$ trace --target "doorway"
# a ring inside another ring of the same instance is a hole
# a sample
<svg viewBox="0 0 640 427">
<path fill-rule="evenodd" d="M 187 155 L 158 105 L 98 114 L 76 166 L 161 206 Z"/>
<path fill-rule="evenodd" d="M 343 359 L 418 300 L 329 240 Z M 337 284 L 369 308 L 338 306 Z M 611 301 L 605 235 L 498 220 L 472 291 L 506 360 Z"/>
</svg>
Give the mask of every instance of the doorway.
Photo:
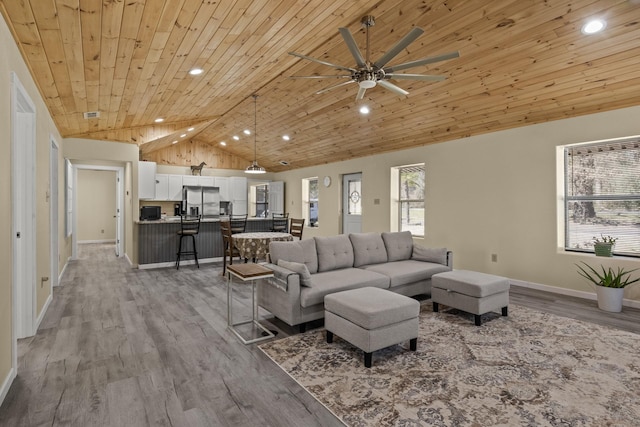
<svg viewBox="0 0 640 427">
<path fill-rule="evenodd" d="M 343 219 L 342 230 L 343 234 L 354 233 L 358 233 L 362 231 L 362 173 L 344 174 L 343 177 L 342 195 L 343 215 Z"/>
<path fill-rule="evenodd" d="M 17 339 L 34 335 L 36 307 L 36 271 L 35 267 L 36 253 L 35 234 L 36 230 L 35 213 L 35 180 L 36 112 L 34 104 L 15 73 L 12 73 L 12 98 L 11 102 L 12 156 L 12 238 L 13 272 L 12 276 L 13 304 L 13 348 L 14 366 L 17 367 Z"/>
<path fill-rule="evenodd" d="M 124 204 L 124 167 L 116 166 L 86 165 L 87 164 L 73 164 L 73 188 L 78 189 L 77 180 L 78 170 L 84 169 L 100 171 L 116 171 L 116 179 L 114 184 L 116 187 L 116 206 L 113 214 L 116 229 L 115 234 L 116 235 L 114 249 L 116 257 L 124 256 L 124 250 L 123 245 L 124 239 L 123 235 L 124 225 L 124 215 L 122 215 Z M 78 259 L 78 197 L 73 197 L 72 220 L 72 259 Z"/>
<path fill-rule="evenodd" d="M 58 160 L 58 145 L 52 135 L 50 138 L 50 186 L 48 195 L 50 206 L 50 247 L 51 263 L 50 284 L 51 288 L 58 285 L 59 275 L 59 256 L 58 247 L 59 239 L 58 230 L 59 210 L 58 197 L 59 193 Z"/>
</svg>

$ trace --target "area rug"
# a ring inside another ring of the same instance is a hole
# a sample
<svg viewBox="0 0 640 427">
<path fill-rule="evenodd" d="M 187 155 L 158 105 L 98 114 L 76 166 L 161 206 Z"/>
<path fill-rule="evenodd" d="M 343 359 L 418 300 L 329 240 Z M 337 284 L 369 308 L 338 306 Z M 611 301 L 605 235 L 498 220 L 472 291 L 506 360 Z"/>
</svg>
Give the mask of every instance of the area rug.
<svg viewBox="0 0 640 427">
<path fill-rule="evenodd" d="M 474 326 L 472 316 L 452 309 L 433 314 L 430 302 L 422 302 L 418 351 L 410 352 L 406 343 L 375 352 L 371 369 L 364 368 L 362 351 L 336 336 L 332 344 L 327 344 L 324 330 L 313 331 L 262 344 L 261 350 L 348 426 L 640 426 L 640 335 L 536 311 L 511 304 L 508 318 L 492 313 L 484 315 L 482 327 Z"/>
</svg>

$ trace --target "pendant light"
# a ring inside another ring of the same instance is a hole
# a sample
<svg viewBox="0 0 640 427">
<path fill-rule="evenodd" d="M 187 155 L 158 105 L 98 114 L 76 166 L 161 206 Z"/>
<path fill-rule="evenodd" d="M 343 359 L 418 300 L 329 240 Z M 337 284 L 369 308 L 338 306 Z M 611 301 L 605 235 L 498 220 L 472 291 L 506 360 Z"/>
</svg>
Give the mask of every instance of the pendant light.
<svg viewBox="0 0 640 427">
<path fill-rule="evenodd" d="M 258 95 L 254 94 L 252 96 L 254 100 L 254 159 L 251 165 L 250 165 L 245 169 L 245 173 L 254 174 L 262 174 L 266 172 L 264 168 L 258 165 L 257 160 L 257 99 Z"/>
</svg>

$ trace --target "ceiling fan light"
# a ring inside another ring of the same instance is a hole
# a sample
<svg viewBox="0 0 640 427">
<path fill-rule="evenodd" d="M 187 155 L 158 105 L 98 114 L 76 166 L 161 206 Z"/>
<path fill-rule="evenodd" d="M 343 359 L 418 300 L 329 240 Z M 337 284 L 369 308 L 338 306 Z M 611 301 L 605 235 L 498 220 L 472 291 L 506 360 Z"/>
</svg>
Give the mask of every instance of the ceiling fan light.
<svg viewBox="0 0 640 427">
<path fill-rule="evenodd" d="M 359 82 L 359 87 L 365 89 L 370 89 L 376 86 L 376 81 L 374 80 L 364 80 Z"/>
</svg>

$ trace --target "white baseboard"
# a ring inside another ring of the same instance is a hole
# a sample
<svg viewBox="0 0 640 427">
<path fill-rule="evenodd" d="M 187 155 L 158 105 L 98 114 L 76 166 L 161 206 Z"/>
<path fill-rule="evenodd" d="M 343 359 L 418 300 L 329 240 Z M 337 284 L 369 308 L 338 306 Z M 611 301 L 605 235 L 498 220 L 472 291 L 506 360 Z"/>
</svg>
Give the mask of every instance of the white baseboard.
<svg viewBox="0 0 640 427">
<path fill-rule="evenodd" d="M 85 240 L 79 241 L 76 243 L 80 244 L 97 243 L 114 243 L 115 245 L 115 239 L 104 239 L 102 240 Z"/>
<path fill-rule="evenodd" d="M 123 255 L 127 261 L 130 267 L 134 268 L 136 267 L 132 262 L 130 258 L 129 258 L 127 253 L 125 252 Z"/>
<path fill-rule="evenodd" d="M 16 370 L 15 368 L 11 368 L 0 389 L 0 405 L 2 405 L 7 394 L 13 381 L 16 377 Z"/>
<path fill-rule="evenodd" d="M 61 286 L 60 285 L 61 282 L 65 272 L 68 265 L 69 261 L 71 258 L 69 257 L 66 261 L 61 270 L 58 277 L 57 286 Z"/>
<path fill-rule="evenodd" d="M 47 299 L 37 319 L 36 320 L 35 328 L 34 329 L 34 336 L 37 331 L 38 331 L 40 324 L 44 317 L 49 306 L 53 299 L 53 298 L 52 294 L 50 294 Z"/>
<path fill-rule="evenodd" d="M 545 291 L 558 294 L 576 297 L 591 300 L 596 300 L 597 298 L 595 292 L 589 292 L 563 288 L 547 285 L 523 281 L 519 280 L 509 279 L 512 284 L 515 285 L 533 289 Z M 635 308 L 640 308 L 640 301 L 637 300 L 623 299 L 623 306 Z"/>
<path fill-rule="evenodd" d="M 137 269 L 147 269 L 167 267 L 175 267 L 175 260 L 170 262 L 166 262 L 147 264 L 139 264 Z M 198 260 L 200 264 L 204 264 L 223 261 L 223 257 L 217 257 L 215 258 L 207 258 Z M 195 265 L 195 260 L 181 260 L 180 265 Z"/>
</svg>

